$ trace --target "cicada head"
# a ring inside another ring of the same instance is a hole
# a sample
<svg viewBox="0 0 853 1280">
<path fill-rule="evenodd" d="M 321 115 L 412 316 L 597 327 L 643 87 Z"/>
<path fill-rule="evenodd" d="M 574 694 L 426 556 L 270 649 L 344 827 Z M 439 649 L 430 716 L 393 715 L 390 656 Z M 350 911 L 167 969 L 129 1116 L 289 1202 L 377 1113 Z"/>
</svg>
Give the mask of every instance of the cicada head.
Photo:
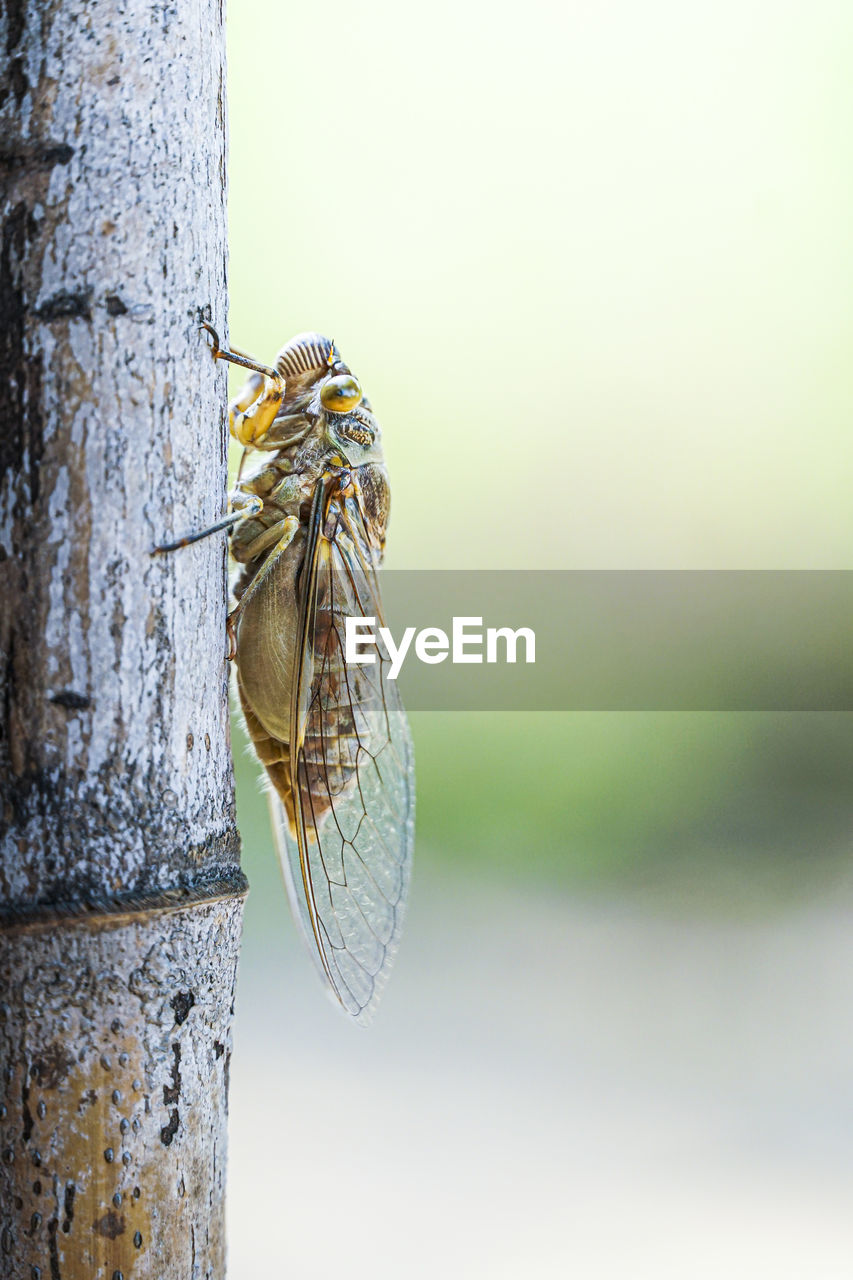
<svg viewBox="0 0 853 1280">
<path fill-rule="evenodd" d="M 296 336 L 280 351 L 276 359 L 276 367 L 286 380 L 287 389 L 283 408 L 285 412 L 301 411 L 316 422 L 324 434 L 326 443 L 343 456 L 348 465 L 355 466 L 382 459 L 379 427 L 357 379 L 340 356 L 333 341 L 318 333 L 306 332 Z"/>
</svg>

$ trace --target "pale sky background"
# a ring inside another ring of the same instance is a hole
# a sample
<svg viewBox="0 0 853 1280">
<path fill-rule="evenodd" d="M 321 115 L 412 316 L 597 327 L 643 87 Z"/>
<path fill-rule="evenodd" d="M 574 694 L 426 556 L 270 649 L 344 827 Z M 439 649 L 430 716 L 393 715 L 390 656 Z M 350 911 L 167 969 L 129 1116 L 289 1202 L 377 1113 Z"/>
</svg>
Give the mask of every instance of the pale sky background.
<svg viewBox="0 0 853 1280">
<path fill-rule="evenodd" d="M 416 568 L 850 568 L 853 527 L 851 173 L 853 10 L 847 0 L 591 0 L 517 5 L 441 0 L 427 6 L 240 0 L 230 6 L 231 341 L 267 361 L 295 331 L 316 328 L 334 337 L 367 390 L 382 424 L 394 495 L 387 563 Z M 853 1244 L 850 802 L 851 716 L 454 715 L 415 716 L 419 819 L 412 915 L 376 1027 L 360 1034 L 328 1008 L 293 935 L 251 764 L 236 739 L 249 900 L 232 1073 L 230 1202 L 231 1280 L 294 1275 L 300 1280 L 516 1277 L 605 1280 L 848 1280 Z"/>
<path fill-rule="evenodd" d="M 293 332 L 315 327 L 334 336 L 362 379 L 383 425 L 395 501 L 388 563 L 403 567 L 693 568 L 849 567 L 852 530 L 849 355 L 853 334 L 849 136 L 853 15 L 847 3 L 752 0 L 491 4 L 454 0 L 421 7 L 328 0 L 314 7 L 243 0 L 230 14 L 231 329 L 234 342 L 268 358 Z"/>
</svg>

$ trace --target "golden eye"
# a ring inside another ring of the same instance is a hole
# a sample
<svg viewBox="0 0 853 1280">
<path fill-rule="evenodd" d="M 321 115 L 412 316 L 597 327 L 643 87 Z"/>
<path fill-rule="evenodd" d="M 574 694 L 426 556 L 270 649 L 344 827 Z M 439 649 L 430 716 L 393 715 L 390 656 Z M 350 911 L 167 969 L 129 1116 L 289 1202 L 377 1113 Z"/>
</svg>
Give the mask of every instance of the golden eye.
<svg viewBox="0 0 853 1280">
<path fill-rule="evenodd" d="M 322 387 L 320 398 L 325 410 L 335 413 L 345 413 L 355 408 L 360 402 L 362 398 L 362 391 L 358 382 L 352 375 L 347 374 L 333 377 Z"/>
</svg>

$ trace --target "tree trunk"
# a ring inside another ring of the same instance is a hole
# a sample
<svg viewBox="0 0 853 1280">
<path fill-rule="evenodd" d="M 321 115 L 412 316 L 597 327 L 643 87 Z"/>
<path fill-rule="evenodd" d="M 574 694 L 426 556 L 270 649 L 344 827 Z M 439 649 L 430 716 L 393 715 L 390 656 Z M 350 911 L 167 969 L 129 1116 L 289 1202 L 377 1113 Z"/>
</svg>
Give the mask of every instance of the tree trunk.
<svg viewBox="0 0 853 1280">
<path fill-rule="evenodd" d="M 225 372 L 216 368 L 197 322 L 225 315 L 224 64 L 221 0 L 6 0 L 0 30 L 6 60 L 0 87 L 0 172 L 4 201 L 0 275 L 0 656 L 2 676 L 0 782 L 3 1003 L 0 1009 L 0 1275 L 23 1280 L 224 1276 L 223 1209 L 226 1105 L 231 1019 L 243 895 L 228 736 L 224 537 L 213 538 L 171 556 L 150 557 L 150 547 L 222 515 L 226 482 Z"/>
</svg>

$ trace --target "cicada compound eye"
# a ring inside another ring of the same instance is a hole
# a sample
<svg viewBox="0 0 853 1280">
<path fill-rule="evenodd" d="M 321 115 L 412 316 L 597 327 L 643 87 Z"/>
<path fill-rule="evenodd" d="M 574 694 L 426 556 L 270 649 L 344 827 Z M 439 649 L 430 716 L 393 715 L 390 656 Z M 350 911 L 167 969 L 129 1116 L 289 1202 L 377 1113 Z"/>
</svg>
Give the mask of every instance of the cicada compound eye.
<svg viewBox="0 0 853 1280">
<path fill-rule="evenodd" d="M 325 410 L 335 413 L 345 413 L 350 411 L 358 405 L 362 398 L 362 390 L 356 378 L 350 374 L 343 374 L 330 378 L 321 389 L 320 398 Z"/>
</svg>

